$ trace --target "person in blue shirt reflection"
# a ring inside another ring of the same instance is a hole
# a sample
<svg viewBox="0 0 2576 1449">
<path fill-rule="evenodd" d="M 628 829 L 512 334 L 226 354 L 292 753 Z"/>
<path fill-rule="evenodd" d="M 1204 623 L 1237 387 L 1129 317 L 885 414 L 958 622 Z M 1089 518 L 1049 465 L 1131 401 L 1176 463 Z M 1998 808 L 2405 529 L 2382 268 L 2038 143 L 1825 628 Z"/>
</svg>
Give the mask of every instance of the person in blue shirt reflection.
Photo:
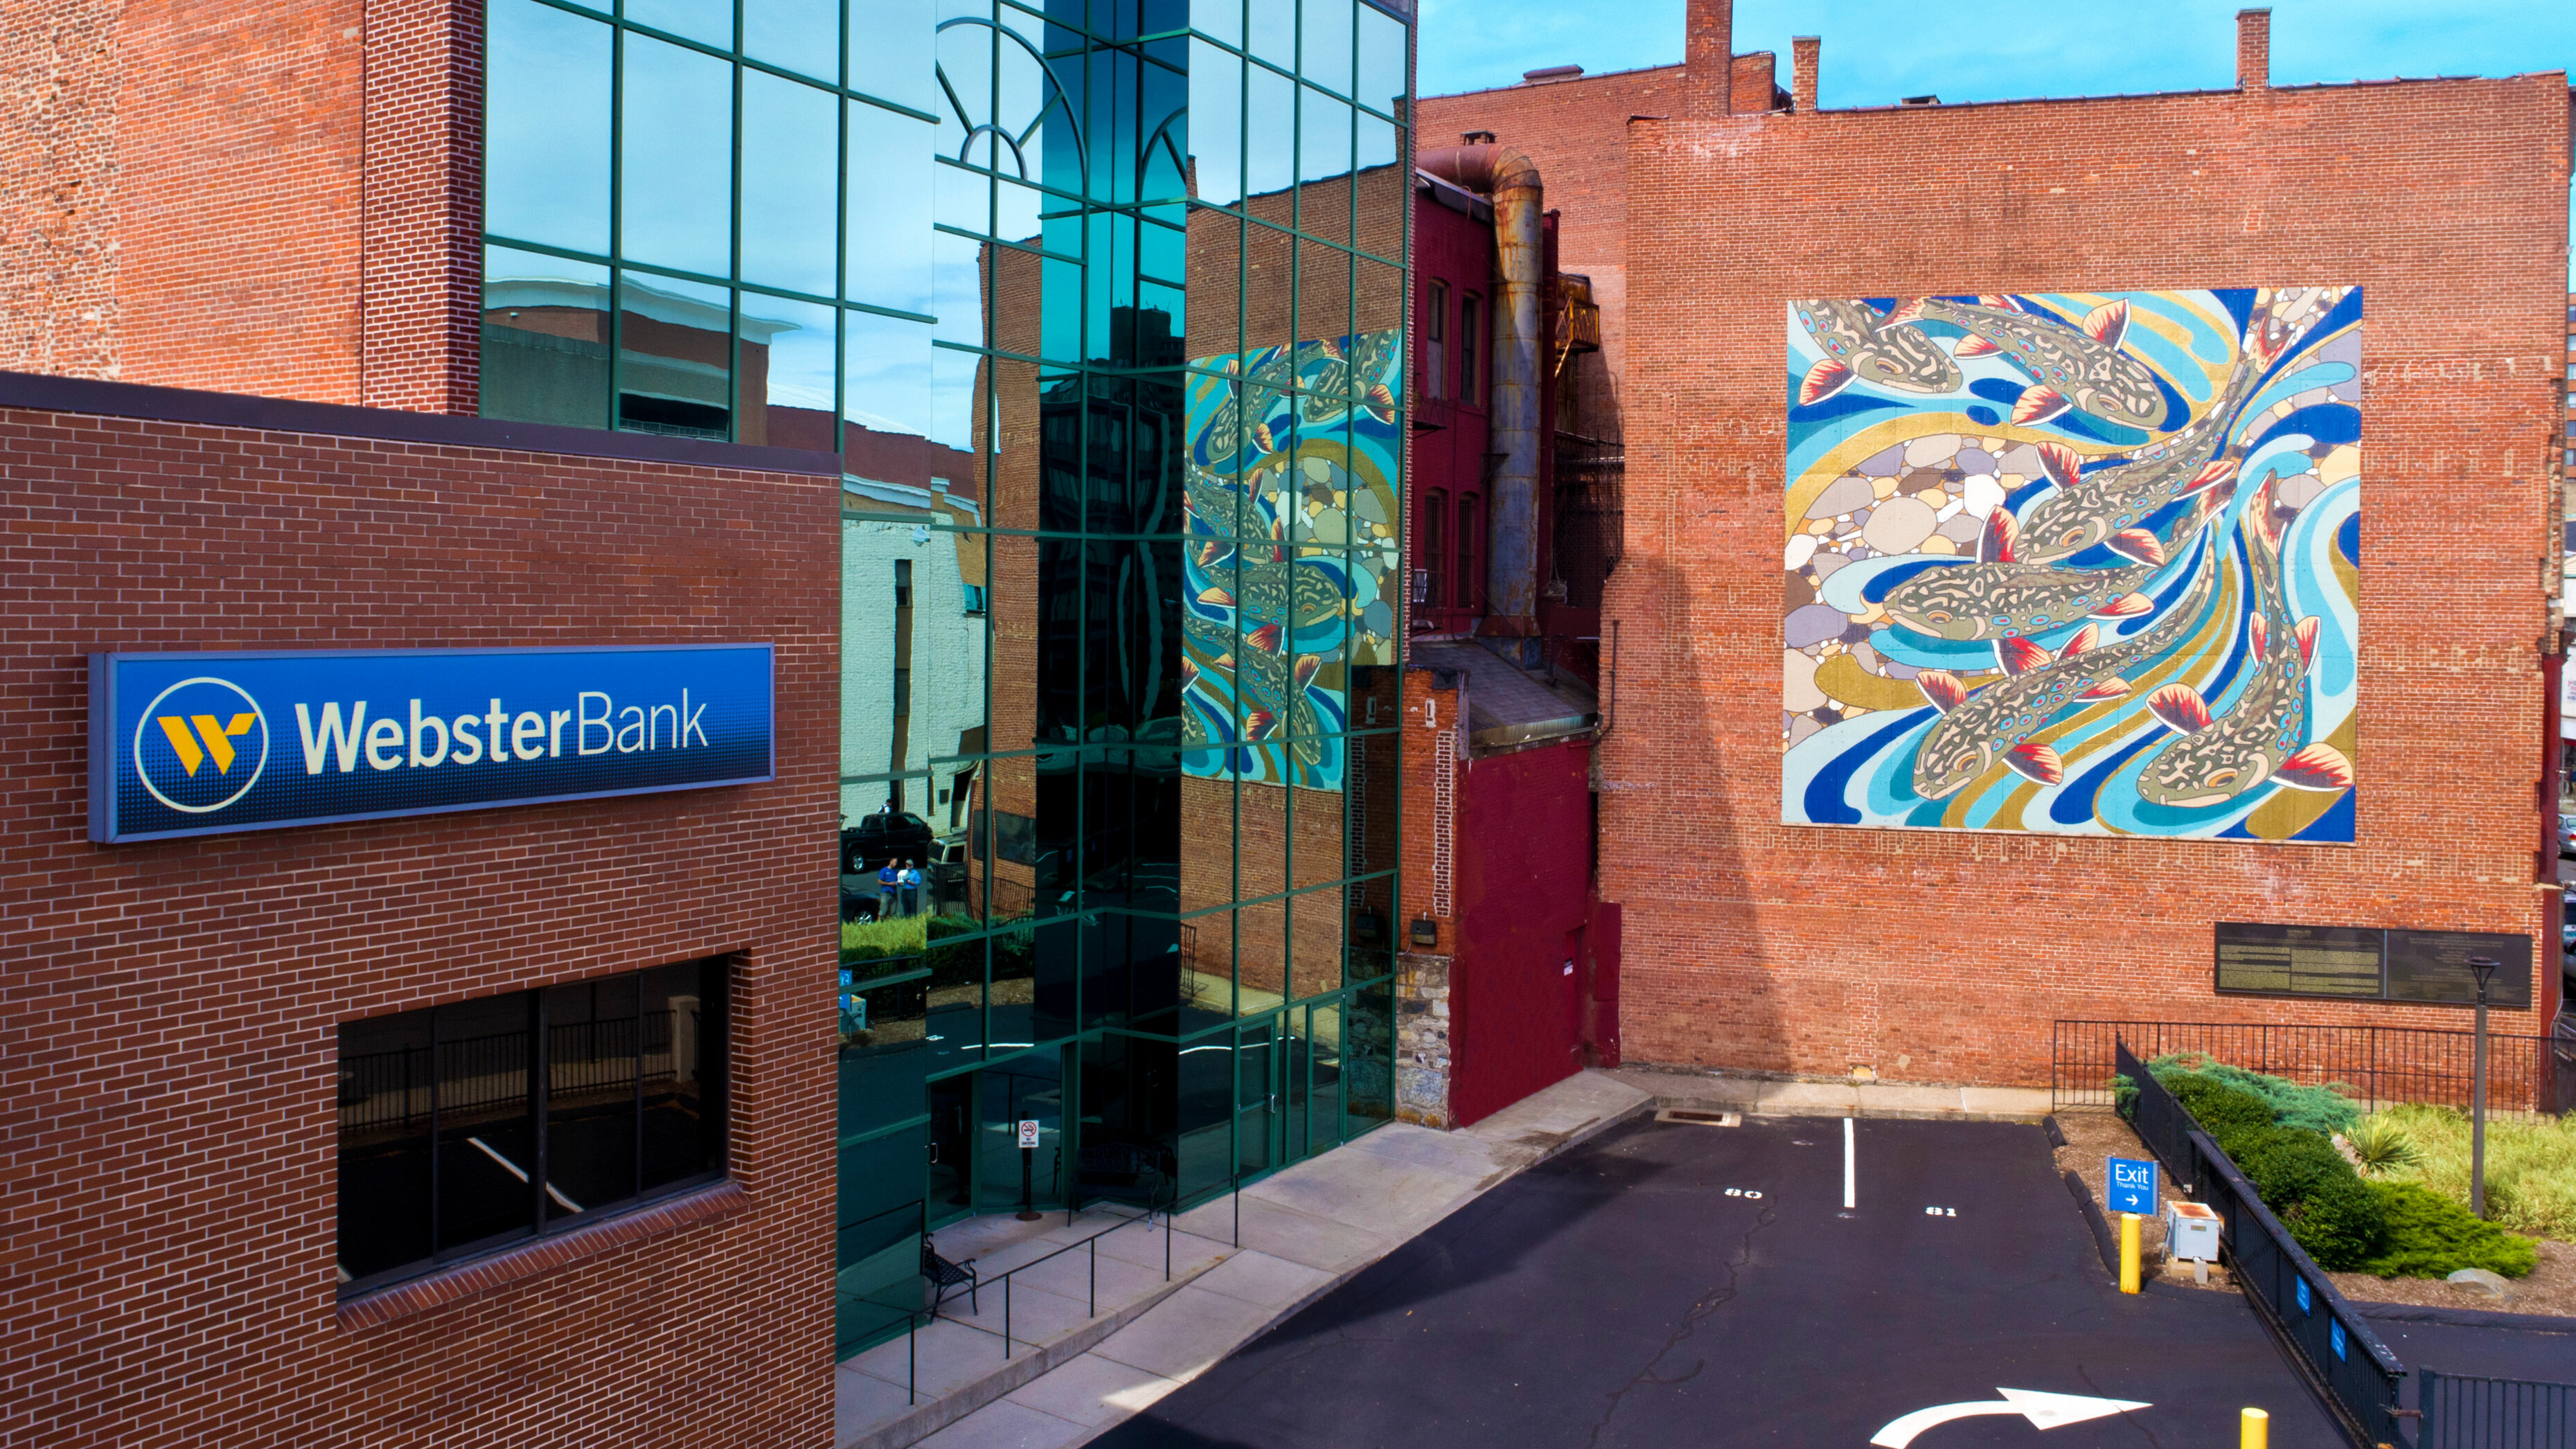
<svg viewBox="0 0 2576 1449">
<path fill-rule="evenodd" d="M 919 908 L 919 891 L 922 879 L 921 874 L 912 861 L 906 859 L 899 874 L 902 897 L 902 914 L 907 917 L 916 914 Z"/>
<path fill-rule="evenodd" d="M 879 902 L 878 915 L 880 919 L 893 919 L 898 913 L 901 872 L 895 859 L 890 856 L 877 874 L 879 886 Z"/>
</svg>

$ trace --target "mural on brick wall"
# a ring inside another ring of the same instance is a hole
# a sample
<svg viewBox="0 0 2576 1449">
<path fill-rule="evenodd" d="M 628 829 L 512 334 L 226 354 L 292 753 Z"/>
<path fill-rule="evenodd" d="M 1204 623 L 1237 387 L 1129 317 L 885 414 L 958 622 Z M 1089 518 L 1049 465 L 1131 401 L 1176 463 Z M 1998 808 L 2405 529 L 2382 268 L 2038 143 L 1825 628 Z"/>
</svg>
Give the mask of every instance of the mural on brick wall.
<svg viewBox="0 0 2576 1449">
<path fill-rule="evenodd" d="M 2348 843 L 2353 839 L 2359 527 L 2361 291 L 2355 287 L 1790 301 L 1788 308 L 1782 805 L 1784 822 Z"/>
<path fill-rule="evenodd" d="M 1350 669 L 1395 663 L 1397 478 L 1401 445 L 1396 400 L 1402 395 L 1402 332 L 1394 329 L 1194 360 L 1185 408 L 1188 527 L 1183 654 L 1183 768 L 1188 774 L 1339 790 L 1343 783 Z"/>
</svg>

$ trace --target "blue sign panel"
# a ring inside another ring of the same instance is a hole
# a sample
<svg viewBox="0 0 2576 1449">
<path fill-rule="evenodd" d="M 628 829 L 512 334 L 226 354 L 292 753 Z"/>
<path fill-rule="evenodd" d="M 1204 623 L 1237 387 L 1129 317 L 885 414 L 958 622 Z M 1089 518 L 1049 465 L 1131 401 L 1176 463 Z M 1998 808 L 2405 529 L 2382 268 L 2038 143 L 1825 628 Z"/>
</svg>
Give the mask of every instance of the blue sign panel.
<svg viewBox="0 0 2576 1449">
<path fill-rule="evenodd" d="M 758 782 L 774 778 L 772 646 L 747 645 L 600 648 L 92 655 L 91 837 L 105 843 Z"/>
<path fill-rule="evenodd" d="M 2158 1203 L 2158 1164 L 2152 1160 L 2136 1160 L 2111 1157 L 2107 1159 L 2107 1195 L 2111 1212 L 2155 1215 Z"/>
</svg>

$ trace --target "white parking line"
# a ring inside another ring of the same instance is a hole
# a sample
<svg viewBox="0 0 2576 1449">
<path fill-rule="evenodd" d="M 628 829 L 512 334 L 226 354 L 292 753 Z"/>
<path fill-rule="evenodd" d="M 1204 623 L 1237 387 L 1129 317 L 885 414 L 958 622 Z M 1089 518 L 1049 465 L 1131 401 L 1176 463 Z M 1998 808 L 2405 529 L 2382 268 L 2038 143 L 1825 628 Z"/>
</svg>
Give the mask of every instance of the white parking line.
<svg viewBox="0 0 2576 1449">
<path fill-rule="evenodd" d="M 1846 1117 L 1844 1121 L 1844 1174 L 1843 1207 L 1847 1210 L 1856 1209 L 1855 1146 L 1854 1118 Z"/>
</svg>

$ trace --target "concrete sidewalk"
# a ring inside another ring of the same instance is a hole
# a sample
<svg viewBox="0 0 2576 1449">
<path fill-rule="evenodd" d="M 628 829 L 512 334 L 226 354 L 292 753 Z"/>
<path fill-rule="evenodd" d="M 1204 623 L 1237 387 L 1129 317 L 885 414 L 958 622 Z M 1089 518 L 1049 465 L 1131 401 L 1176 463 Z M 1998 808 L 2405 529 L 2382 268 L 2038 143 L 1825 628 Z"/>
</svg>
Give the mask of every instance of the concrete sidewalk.
<svg viewBox="0 0 2576 1449">
<path fill-rule="evenodd" d="M 2050 1091 L 2044 1088 L 1945 1086 L 1872 1081 L 1776 1079 L 1716 1071 L 1682 1071 L 1632 1067 L 1614 1069 L 1606 1074 L 1654 1097 L 1657 1107 L 1739 1112 L 1753 1115 L 1842 1116 L 1907 1119 L 2035 1122 L 2052 1111 Z"/>
<path fill-rule="evenodd" d="M 1052 1449 L 1079 1444 L 1136 1413 L 1479 1195 L 1524 1169 L 1655 1106 L 1652 1093 L 1595 1070 L 1567 1079 L 1464 1131 L 1445 1133 L 1401 1123 L 1387 1124 L 1336 1150 L 1283 1170 L 1241 1193 L 1241 1249 L 1232 1248 L 1236 1203 L 1230 1196 L 1180 1215 L 1177 1243 L 1204 1243 L 1210 1255 L 1197 1272 L 1088 1347 L 919 1441 L 927 1449 Z M 1135 1244 L 1160 1250 L 1160 1232 L 1136 1230 Z"/>
</svg>

